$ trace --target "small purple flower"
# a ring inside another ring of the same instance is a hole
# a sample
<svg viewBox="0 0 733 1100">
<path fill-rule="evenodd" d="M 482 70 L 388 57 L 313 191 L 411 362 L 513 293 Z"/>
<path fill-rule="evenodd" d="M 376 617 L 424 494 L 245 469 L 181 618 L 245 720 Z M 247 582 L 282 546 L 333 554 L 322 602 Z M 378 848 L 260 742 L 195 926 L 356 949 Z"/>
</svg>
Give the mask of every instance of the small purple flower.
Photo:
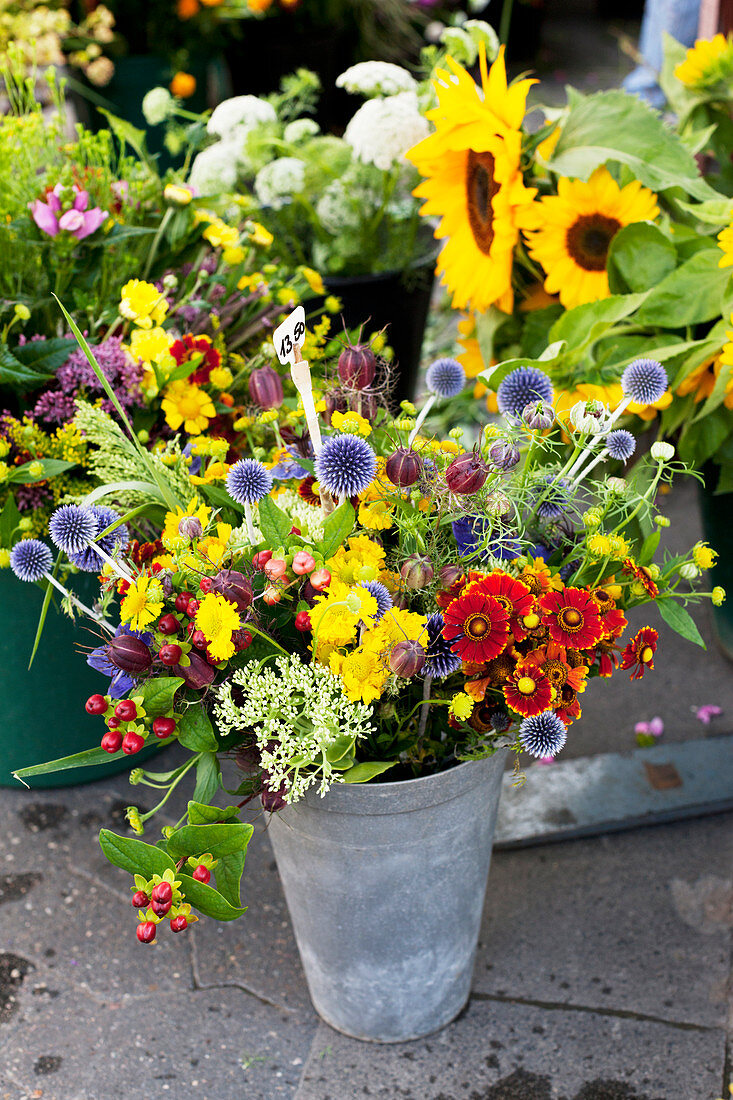
<svg viewBox="0 0 733 1100">
<path fill-rule="evenodd" d="M 226 481 L 226 487 L 231 497 L 239 504 L 253 504 L 267 496 L 272 487 L 272 476 L 263 464 L 253 459 L 242 459 L 233 465 L 229 471 Z"/>
<path fill-rule="evenodd" d="M 98 533 L 97 520 L 92 508 L 75 505 L 62 505 L 52 515 L 49 522 L 49 532 L 54 543 L 68 555 L 82 552 Z"/>
<path fill-rule="evenodd" d="M 634 436 L 629 432 L 623 429 L 617 429 L 609 433 L 605 441 L 605 445 L 611 458 L 618 461 L 626 462 L 633 454 L 636 448 L 636 442 Z"/>
<path fill-rule="evenodd" d="M 460 657 L 453 653 L 448 642 L 443 636 L 444 619 L 441 613 L 437 612 L 429 617 L 426 624 L 427 634 L 425 668 L 425 674 L 438 679 L 443 679 L 460 669 L 462 663 Z"/>
<path fill-rule="evenodd" d="M 553 389 L 549 377 L 540 369 L 533 367 L 520 367 L 511 371 L 498 386 L 497 393 L 498 410 L 503 414 L 515 418 L 521 418 L 527 405 L 541 401 L 551 405 L 553 397 Z"/>
<path fill-rule="evenodd" d="M 699 707 L 696 711 L 696 718 L 705 725 L 710 725 L 713 718 L 722 714 L 722 709 L 716 705 L 707 704 Z"/>
<path fill-rule="evenodd" d="M 627 366 L 621 377 L 621 384 L 624 395 L 636 403 L 643 405 L 649 405 L 659 400 L 667 390 L 668 380 L 665 368 L 657 361 L 650 359 L 638 359 Z"/>
<path fill-rule="evenodd" d="M 114 551 L 118 546 L 125 547 L 129 541 L 129 535 L 126 526 L 122 525 L 98 540 L 98 535 L 114 522 L 120 518 L 119 514 L 109 507 L 102 505 L 89 505 L 89 509 L 95 518 L 95 532 L 94 539 L 101 548 L 108 556 L 112 556 Z M 99 573 L 105 565 L 104 559 L 96 552 L 91 542 L 81 551 L 69 553 L 68 555 L 73 564 L 85 572 Z"/>
<path fill-rule="evenodd" d="M 315 464 L 316 477 L 322 489 L 339 498 L 356 496 L 363 492 L 375 478 L 377 467 L 375 453 L 368 443 L 359 437 L 345 434 L 333 437 L 325 441 Z"/>
<path fill-rule="evenodd" d="M 432 363 L 428 368 L 426 374 L 426 383 L 429 391 L 444 400 L 455 397 L 461 393 L 466 384 L 466 377 L 465 370 L 458 361 L 452 358 L 440 358 Z"/>
<path fill-rule="evenodd" d="M 386 586 L 380 582 L 376 581 L 370 582 L 360 582 L 359 587 L 363 587 L 374 597 L 377 602 L 377 621 L 383 617 L 393 606 L 393 600 Z"/>
</svg>

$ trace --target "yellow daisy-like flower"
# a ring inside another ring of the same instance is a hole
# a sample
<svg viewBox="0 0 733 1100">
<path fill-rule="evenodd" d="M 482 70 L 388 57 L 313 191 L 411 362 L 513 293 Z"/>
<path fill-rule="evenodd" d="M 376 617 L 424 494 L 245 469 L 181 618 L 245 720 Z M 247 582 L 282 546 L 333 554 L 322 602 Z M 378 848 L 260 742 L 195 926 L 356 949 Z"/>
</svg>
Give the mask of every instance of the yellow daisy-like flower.
<svg viewBox="0 0 733 1100">
<path fill-rule="evenodd" d="M 231 384 L 233 380 L 233 374 L 227 367 L 216 367 L 210 371 L 209 378 L 210 384 L 216 388 L 222 390 L 226 390 Z"/>
<path fill-rule="evenodd" d="M 208 644 L 208 649 L 212 656 L 220 661 L 228 660 L 236 652 L 232 637 L 233 633 L 240 628 L 240 616 L 235 606 L 221 595 L 213 593 L 209 593 L 204 596 L 196 613 L 195 620 L 196 627 L 203 632 Z"/>
<path fill-rule="evenodd" d="M 137 328 L 132 332 L 128 346 L 129 351 L 133 359 L 140 360 L 146 364 L 156 363 L 160 366 L 170 362 L 170 366 L 175 364 L 170 354 L 171 339 L 168 333 L 160 326 L 152 328 Z"/>
<path fill-rule="evenodd" d="M 729 82 L 733 76 L 733 39 L 722 34 L 717 34 L 711 39 L 697 39 L 693 47 L 688 49 L 684 60 L 675 67 L 674 74 L 681 83 L 696 90 L 711 88 L 717 84 Z"/>
<path fill-rule="evenodd" d="M 196 485 L 207 484 L 211 484 L 225 479 L 228 473 L 230 468 L 229 464 L 222 462 L 213 462 L 208 465 L 203 476 L 190 475 L 191 482 Z"/>
<path fill-rule="evenodd" d="M 366 529 L 378 531 L 390 529 L 393 525 L 392 513 L 394 508 L 386 501 L 382 500 L 373 501 L 360 503 L 358 513 L 359 524 Z"/>
<path fill-rule="evenodd" d="M 704 543 L 699 542 L 693 547 L 692 554 L 694 563 L 700 569 L 709 569 L 713 567 L 718 556 L 716 551 Z"/>
<path fill-rule="evenodd" d="M 356 638 L 360 623 L 371 625 L 379 612 L 376 598 L 366 588 L 358 588 L 332 579 L 328 592 L 320 595 L 310 613 L 310 618 L 314 636 L 317 636 L 318 647 L 325 646 L 346 646 Z M 355 607 L 349 606 L 349 598 Z"/>
<path fill-rule="evenodd" d="M 611 553 L 612 547 L 611 541 L 609 537 L 602 534 L 598 533 L 592 535 L 588 538 L 587 545 L 589 552 L 594 556 L 599 558 L 607 556 Z"/>
<path fill-rule="evenodd" d="M 149 329 L 163 321 L 168 309 L 168 304 L 163 294 L 153 284 L 137 279 L 132 279 L 122 287 L 119 313 L 127 319 L 133 321 L 142 328 Z"/>
<path fill-rule="evenodd" d="M 437 129 L 405 155 L 425 178 L 413 194 L 426 200 L 420 212 L 425 216 L 441 216 L 434 236 L 447 239 L 439 255 L 437 269 L 453 297 L 453 308 L 471 307 L 482 312 L 494 304 L 508 313 L 513 309 L 512 273 L 514 249 L 519 237 L 519 220 L 537 192 L 525 187 L 520 166 L 522 136 L 521 127 L 532 80 L 521 80 L 508 87 L 503 47 L 488 72 L 484 47 L 480 51 L 481 90 L 466 70 L 449 57 L 446 61 L 451 71 L 437 70 L 434 86 L 439 106 L 426 114 Z"/>
<path fill-rule="evenodd" d="M 460 721 L 467 721 L 471 714 L 474 708 L 474 701 L 471 696 L 464 692 L 459 692 L 452 697 L 449 708 L 450 714 Z"/>
<path fill-rule="evenodd" d="M 340 677 L 346 695 L 353 702 L 361 702 L 368 704 L 379 698 L 387 678 L 382 661 L 377 653 L 372 649 L 361 647 L 350 654 L 345 655 L 335 651 L 330 654 L 329 662 L 331 671 Z"/>
<path fill-rule="evenodd" d="M 239 245 L 239 233 L 237 229 L 227 225 L 221 218 L 214 218 L 207 226 L 202 233 L 202 237 L 208 241 L 213 247 L 222 247 L 226 249 L 233 248 Z"/>
<path fill-rule="evenodd" d="M 216 411 L 210 397 L 199 387 L 184 380 L 176 380 L 166 387 L 162 405 L 167 424 L 175 431 L 183 426 L 188 434 L 194 435 L 206 430 L 210 420 L 216 416 Z"/>
<path fill-rule="evenodd" d="M 322 277 L 319 272 L 312 268 L 306 266 L 302 266 L 298 269 L 303 276 L 311 289 L 315 294 L 322 295 L 326 295 L 326 289 Z"/>
<path fill-rule="evenodd" d="M 368 437 L 372 432 L 372 427 L 369 421 L 364 417 L 353 411 L 343 412 L 337 410 L 332 413 L 331 420 L 332 426 L 341 432 Z"/>
<path fill-rule="evenodd" d="M 122 601 L 120 611 L 120 617 L 123 622 L 129 622 L 131 629 L 139 631 L 143 630 L 160 615 L 163 607 L 164 596 L 160 583 L 152 577 L 142 574 L 137 580 L 131 583 Z"/>
<path fill-rule="evenodd" d="M 366 536 L 353 536 L 348 539 L 347 546 L 341 546 L 333 557 L 325 563 L 330 572 L 333 581 L 340 581 L 348 585 L 353 585 L 363 581 L 383 580 L 381 575 L 384 571 L 385 551 L 378 543 Z"/>
<path fill-rule="evenodd" d="M 609 247 L 614 237 L 622 227 L 635 222 L 655 219 L 659 214 L 656 196 L 636 180 L 621 189 L 604 165 L 593 172 L 588 181 L 561 178 L 558 182 L 558 194 L 544 197 L 526 213 L 522 226 L 526 233 L 530 255 L 544 268 L 546 275 L 544 286 L 547 293 L 557 293 L 563 306 L 567 309 L 608 297 L 610 293 L 606 265 Z"/>
<path fill-rule="evenodd" d="M 211 510 L 207 505 L 200 503 L 198 497 L 194 496 L 189 502 L 185 511 L 179 507 L 174 511 L 166 513 L 161 539 L 166 549 L 173 550 L 189 545 L 191 539 L 185 539 L 179 535 L 179 524 L 184 517 L 195 517 L 201 524 L 202 530 L 206 530 L 211 516 Z"/>
</svg>

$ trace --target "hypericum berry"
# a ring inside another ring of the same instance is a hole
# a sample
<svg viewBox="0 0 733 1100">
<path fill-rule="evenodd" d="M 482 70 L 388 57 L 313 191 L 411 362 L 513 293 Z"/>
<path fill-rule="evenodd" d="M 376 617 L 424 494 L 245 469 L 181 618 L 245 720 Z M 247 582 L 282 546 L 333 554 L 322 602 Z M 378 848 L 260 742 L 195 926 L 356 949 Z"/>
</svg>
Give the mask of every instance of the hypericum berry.
<svg viewBox="0 0 733 1100">
<path fill-rule="evenodd" d="M 114 715 L 112 715 L 105 721 L 109 729 L 116 729 L 120 724 L 120 719 Z"/>
<path fill-rule="evenodd" d="M 203 594 L 208 594 L 212 589 L 213 582 L 211 578 L 207 577 L 201 577 L 199 584 L 199 588 Z"/>
<path fill-rule="evenodd" d="M 166 635 L 172 635 L 177 633 L 180 627 L 179 621 L 171 612 L 162 616 L 158 623 L 158 631 Z"/>
<path fill-rule="evenodd" d="M 264 589 L 262 597 L 264 603 L 269 606 L 273 606 L 280 602 L 282 597 L 282 592 L 275 586 L 270 584 Z"/>
<path fill-rule="evenodd" d="M 114 716 L 122 722 L 128 722 L 134 720 L 137 716 L 137 707 L 133 700 L 129 699 L 123 699 L 115 705 Z"/>
<path fill-rule="evenodd" d="M 316 563 L 315 559 L 312 554 L 306 551 L 298 551 L 294 556 L 292 566 L 293 572 L 297 575 L 304 575 L 313 571 L 315 567 Z"/>
<path fill-rule="evenodd" d="M 149 905 L 150 901 L 147 893 L 142 890 L 138 890 L 133 895 L 131 905 L 136 909 L 145 908 Z"/>
<path fill-rule="evenodd" d="M 118 752 L 122 745 L 123 739 L 122 734 L 116 730 L 110 730 L 101 738 L 101 748 L 105 751 L 111 754 Z"/>
<path fill-rule="evenodd" d="M 155 941 L 157 927 L 155 923 L 151 921 L 146 921 L 138 924 L 136 932 L 138 940 L 142 943 L 149 944 Z"/>
<path fill-rule="evenodd" d="M 124 736 L 121 746 L 124 754 L 131 755 L 135 754 L 143 748 L 145 742 L 142 736 L 129 730 Z"/>
<path fill-rule="evenodd" d="M 342 351 L 338 360 L 338 372 L 341 382 L 345 385 L 360 390 L 369 386 L 374 379 L 376 371 L 376 356 L 369 345 L 347 345 Z"/>
<path fill-rule="evenodd" d="M 247 648 L 252 644 L 253 637 L 250 631 L 246 630 L 238 630 L 233 632 L 232 637 L 232 641 L 237 652 L 241 652 Z"/>
<path fill-rule="evenodd" d="M 406 488 L 414 484 L 419 478 L 423 468 L 422 460 L 417 452 L 409 448 L 400 447 L 387 459 L 385 470 L 386 475 L 392 484 L 402 488 Z"/>
<path fill-rule="evenodd" d="M 155 915 L 162 918 L 168 913 L 171 908 L 172 904 L 170 900 L 166 902 L 162 902 L 151 900 L 151 907 Z"/>
<path fill-rule="evenodd" d="M 187 918 L 183 915 L 180 915 L 170 920 L 170 928 L 172 932 L 177 933 L 185 930 L 188 926 Z"/>
<path fill-rule="evenodd" d="M 176 596 L 175 603 L 175 609 L 180 612 L 186 612 L 189 601 L 193 598 L 193 594 L 189 592 L 183 592 Z"/>
<path fill-rule="evenodd" d="M 454 494 L 469 495 L 476 493 L 485 483 L 489 475 L 489 468 L 481 456 L 474 452 L 468 452 L 456 457 L 446 469 L 445 476 L 449 488 Z"/>
<path fill-rule="evenodd" d="M 191 598 L 188 602 L 186 609 L 186 613 L 189 618 L 194 618 L 197 611 L 198 611 L 200 604 L 199 600 L 195 598 Z"/>
<path fill-rule="evenodd" d="M 311 631 L 312 627 L 309 611 L 301 611 L 296 614 L 294 623 L 296 630 L 303 632 Z"/>
<path fill-rule="evenodd" d="M 240 572 L 233 570 L 221 570 L 211 582 L 211 591 L 222 596 L 234 605 L 239 612 L 245 612 L 252 604 L 253 596 L 252 585 L 248 577 Z"/>
<path fill-rule="evenodd" d="M 164 903 L 172 901 L 173 890 L 170 882 L 163 880 L 154 887 L 151 893 L 151 900 L 155 902 Z"/>
<path fill-rule="evenodd" d="M 264 565 L 264 571 L 267 577 L 271 580 L 281 579 L 287 574 L 287 564 L 284 559 L 276 558 L 272 558 Z"/>
<path fill-rule="evenodd" d="M 171 717 L 159 717 L 153 720 L 152 728 L 155 736 L 162 739 L 171 736 L 175 733 L 176 727 L 175 720 Z"/>
<path fill-rule="evenodd" d="M 195 628 L 191 631 L 190 638 L 191 642 L 197 649 L 205 649 L 207 644 L 206 638 L 204 632 Z"/>
<path fill-rule="evenodd" d="M 413 554 L 405 560 L 400 570 L 401 577 L 406 587 L 413 590 L 418 590 L 426 587 L 433 581 L 434 569 L 429 559 L 419 554 Z"/>
<path fill-rule="evenodd" d="M 273 554 L 272 550 L 264 550 L 255 554 L 252 559 L 252 562 L 256 570 L 263 570 L 267 562 L 272 558 Z"/>
<path fill-rule="evenodd" d="M 182 655 L 182 650 L 181 646 L 175 643 L 170 643 L 162 646 L 159 651 L 159 658 L 164 665 L 171 666 L 178 664 Z"/>
<path fill-rule="evenodd" d="M 310 574 L 309 578 L 310 584 L 316 592 L 320 592 L 326 589 L 331 582 L 331 574 L 325 567 Z"/>
<path fill-rule="evenodd" d="M 211 878 L 211 873 L 209 869 L 202 864 L 199 864 L 192 873 L 192 877 L 196 880 L 204 884 L 208 884 Z"/>
<path fill-rule="evenodd" d="M 85 704 L 86 712 L 92 715 L 97 715 L 102 714 L 108 709 L 108 703 L 104 696 L 98 694 L 94 694 L 88 698 Z"/>
<path fill-rule="evenodd" d="M 221 663 L 221 658 L 213 655 L 208 648 L 204 652 L 205 657 L 210 666 L 215 666 Z"/>
</svg>

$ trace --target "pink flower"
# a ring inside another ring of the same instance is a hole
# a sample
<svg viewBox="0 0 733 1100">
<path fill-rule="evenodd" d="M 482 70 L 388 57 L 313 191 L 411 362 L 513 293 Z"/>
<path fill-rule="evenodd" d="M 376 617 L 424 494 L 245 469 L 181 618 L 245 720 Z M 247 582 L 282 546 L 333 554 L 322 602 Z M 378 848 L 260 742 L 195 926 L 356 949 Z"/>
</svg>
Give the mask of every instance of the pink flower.
<svg viewBox="0 0 733 1100">
<path fill-rule="evenodd" d="M 67 200 L 68 188 L 58 184 L 46 194 L 46 201 L 37 200 L 29 205 L 33 220 L 42 231 L 55 238 L 59 231 L 68 232 L 80 241 L 95 232 L 106 220 L 108 213 L 97 206 L 88 211 L 89 193 L 73 184 L 73 202 L 70 208 L 63 209 L 62 200 Z"/>
<path fill-rule="evenodd" d="M 721 714 L 722 710 L 719 706 L 707 704 L 699 707 L 696 711 L 696 718 L 706 726 L 710 724 L 713 717 L 715 717 Z"/>
<path fill-rule="evenodd" d="M 637 735 L 650 735 L 654 737 L 658 737 L 662 735 L 664 731 L 664 721 L 658 716 L 651 719 L 649 722 L 643 721 L 636 723 L 634 730 Z"/>
</svg>

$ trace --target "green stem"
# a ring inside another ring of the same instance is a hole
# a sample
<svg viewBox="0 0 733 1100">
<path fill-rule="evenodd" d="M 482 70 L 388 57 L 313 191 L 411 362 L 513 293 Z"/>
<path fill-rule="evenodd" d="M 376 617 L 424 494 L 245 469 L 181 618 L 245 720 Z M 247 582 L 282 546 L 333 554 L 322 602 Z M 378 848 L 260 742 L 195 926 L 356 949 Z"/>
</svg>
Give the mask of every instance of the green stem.
<svg viewBox="0 0 733 1100">
<path fill-rule="evenodd" d="M 173 207 L 168 207 L 159 225 L 152 243 L 142 275 L 143 280 L 147 279 L 149 273 L 153 264 L 164 232 L 173 214 Z"/>
<path fill-rule="evenodd" d="M 186 765 L 184 765 L 179 775 L 173 781 L 170 785 L 166 794 L 160 802 L 147 813 L 141 816 L 140 820 L 144 823 L 161 809 L 185 774 L 198 762 L 203 753 L 196 753 Z"/>
</svg>

